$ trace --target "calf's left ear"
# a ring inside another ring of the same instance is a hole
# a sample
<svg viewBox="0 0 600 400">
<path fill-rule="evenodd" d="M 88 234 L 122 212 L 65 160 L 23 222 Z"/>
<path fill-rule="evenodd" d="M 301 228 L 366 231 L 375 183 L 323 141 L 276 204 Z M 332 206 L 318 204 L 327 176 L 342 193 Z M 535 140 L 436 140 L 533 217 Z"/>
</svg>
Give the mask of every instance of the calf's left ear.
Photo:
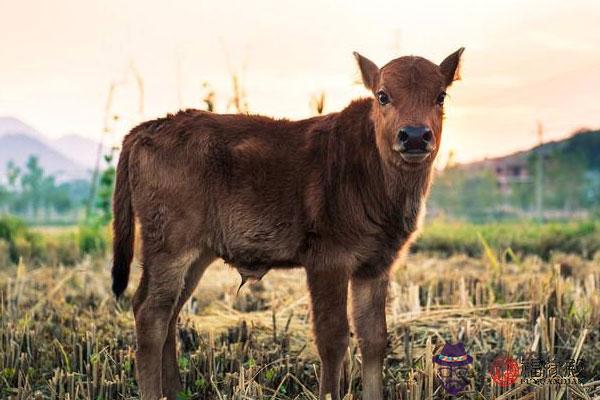
<svg viewBox="0 0 600 400">
<path fill-rule="evenodd" d="M 450 55 L 440 64 L 440 68 L 443 75 L 444 75 L 446 86 L 451 85 L 453 81 L 460 79 L 460 64 L 461 56 L 465 49 L 462 47 Z"/>
</svg>

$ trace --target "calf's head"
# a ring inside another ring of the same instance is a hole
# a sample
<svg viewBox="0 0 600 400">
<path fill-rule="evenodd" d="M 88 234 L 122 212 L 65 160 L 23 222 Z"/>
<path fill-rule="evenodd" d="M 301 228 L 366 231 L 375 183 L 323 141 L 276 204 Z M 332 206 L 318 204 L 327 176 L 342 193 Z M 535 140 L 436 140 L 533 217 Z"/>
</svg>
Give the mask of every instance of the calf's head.
<svg viewBox="0 0 600 400">
<path fill-rule="evenodd" d="M 379 68 L 373 62 L 357 53 L 354 54 L 358 62 L 364 84 L 374 95 L 374 103 L 371 117 L 374 124 L 377 146 L 382 157 L 388 164 L 405 169 L 415 169 L 431 165 L 439 149 L 441 138 L 444 99 L 446 95 L 446 88 L 459 78 L 459 62 L 464 49 L 461 48 L 446 58 L 439 66 L 421 57 L 411 56 L 400 57 Z"/>
</svg>

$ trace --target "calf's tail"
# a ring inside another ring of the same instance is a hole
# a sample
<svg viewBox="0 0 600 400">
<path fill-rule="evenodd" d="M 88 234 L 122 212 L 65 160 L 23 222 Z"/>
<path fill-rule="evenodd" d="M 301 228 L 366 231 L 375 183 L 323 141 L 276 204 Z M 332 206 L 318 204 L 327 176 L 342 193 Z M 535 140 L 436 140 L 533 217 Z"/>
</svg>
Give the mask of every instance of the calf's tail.
<svg viewBox="0 0 600 400">
<path fill-rule="evenodd" d="M 115 189 L 113 197 L 113 213 L 114 217 L 113 226 L 113 255 L 112 278 L 112 289 L 117 298 L 124 292 L 127 287 L 130 273 L 130 265 L 132 261 L 134 250 L 135 220 L 131 200 L 131 191 L 129 177 L 129 159 L 131 148 L 131 141 L 125 140 L 123 146 L 119 159 L 117 167 Z"/>
</svg>

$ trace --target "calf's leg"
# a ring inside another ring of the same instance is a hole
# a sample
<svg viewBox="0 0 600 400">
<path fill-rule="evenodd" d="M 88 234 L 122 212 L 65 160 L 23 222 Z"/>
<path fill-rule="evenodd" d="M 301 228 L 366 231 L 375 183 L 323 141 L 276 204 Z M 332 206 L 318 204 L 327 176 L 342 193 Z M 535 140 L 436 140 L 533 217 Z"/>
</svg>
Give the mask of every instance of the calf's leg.
<svg viewBox="0 0 600 400">
<path fill-rule="evenodd" d="M 176 336 L 178 315 L 183 306 L 193 293 L 204 272 L 210 264 L 216 258 L 207 252 L 201 254 L 196 261 L 191 264 L 186 273 L 183 288 L 171 317 L 166 340 L 163 348 L 162 363 L 162 388 L 163 394 L 169 400 L 175 400 L 178 393 L 182 390 L 176 351 Z"/>
<path fill-rule="evenodd" d="M 351 296 L 353 329 L 357 337 L 362 359 L 362 398 L 370 400 L 383 400 L 382 370 L 387 342 L 387 335 L 385 309 L 388 282 L 387 274 L 385 277 L 364 279 L 352 276 L 351 283 Z"/>
<path fill-rule="evenodd" d="M 141 400 L 157 400 L 163 397 L 162 388 L 162 362 L 163 348 L 165 344 L 173 311 L 178 302 L 182 289 L 186 271 L 197 255 L 192 253 L 175 256 L 162 253 L 150 258 L 144 255 L 142 279 L 134 298 L 134 311 L 137 343 L 136 358 L 136 366 L 137 378 Z"/>
<path fill-rule="evenodd" d="M 343 361 L 349 342 L 349 330 L 347 312 L 347 301 L 348 279 L 344 272 L 339 270 L 323 271 L 307 271 L 307 278 L 311 299 L 313 326 L 316 344 L 321 362 L 319 398 L 323 399 L 340 400 L 340 378 Z"/>
</svg>

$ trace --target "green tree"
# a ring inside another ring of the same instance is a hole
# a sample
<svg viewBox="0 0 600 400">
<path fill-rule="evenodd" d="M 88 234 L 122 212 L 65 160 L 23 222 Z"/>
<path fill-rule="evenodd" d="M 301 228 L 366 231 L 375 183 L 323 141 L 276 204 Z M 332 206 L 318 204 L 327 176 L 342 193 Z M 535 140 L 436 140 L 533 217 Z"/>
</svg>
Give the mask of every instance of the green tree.
<svg viewBox="0 0 600 400">
<path fill-rule="evenodd" d="M 16 191 L 17 189 L 17 185 L 21 173 L 21 169 L 15 164 L 13 160 L 10 160 L 7 164 L 7 176 L 8 180 L 9 190 Z"/>
<path fill-rule="evenodd" d="M 9 204 L 11 199 L 11 193 L 8 189 L 8 188 L 3 185 L 0 185 L 0 212 L 4 211 L 5 207 L 6 209 Z"/>
<path fill-rule="evenodd" d="M 40 166 L 38 157 L 31 155 L 27 161 L 25 174 L 21 176 L 22 195 L 25 202 L 31 209 L 35 218 L 38 217 L 40 207 L 42 203 L 44 172 L 42 167 Z"/>
<path fill-rule="evenodd" d="M 112 197 L 116 170 L 112 164 L 113 154 L 105 155 L 105 160 L 107 164 L 107 168 L 102 173 L 99 180 L 98 192 L 96 202 L 96 208 L 98 213 L 98 217 L 102 225 L 108 225 L 112 219 Z"/>
<path fill-rule="evenodd" d="M 449 216 L 476 221 L 482 221 L 494 216 L 499 210 L 501 198 L 495 176 L 492 170 L 488 169 L 474 170 L 458 166 L 452 166 L 438 174 L 432 186 L 429 210 Z"/>
<path fill-rule="evenodd" d="M 59 213 L 65 213 L 71 211 L 75 207 L 75 203 L 72 198 L 70 193 L 71 183 L 63 183 L 59 185 L 54 187 L 52 194 L 52 198 L 51 202 L 54 210 Z"/>
<path fill-rule="evenodd" d="M 100 175 L 98 183 L 98 188 L 93 207 L 88 214 L 86 218 L 79 228 L 79 241 L 80 251 L 87 254 L 91 253 L 102 254 L 106 251 L 108 242 L 108 230 L 107 226 L 110 222 L 112 218 L 112 210 L 111 206 L 113 189 L 116 170 L 112 164 L 112 153 L 105 156 L 107 167 Z"/>
</svg>

